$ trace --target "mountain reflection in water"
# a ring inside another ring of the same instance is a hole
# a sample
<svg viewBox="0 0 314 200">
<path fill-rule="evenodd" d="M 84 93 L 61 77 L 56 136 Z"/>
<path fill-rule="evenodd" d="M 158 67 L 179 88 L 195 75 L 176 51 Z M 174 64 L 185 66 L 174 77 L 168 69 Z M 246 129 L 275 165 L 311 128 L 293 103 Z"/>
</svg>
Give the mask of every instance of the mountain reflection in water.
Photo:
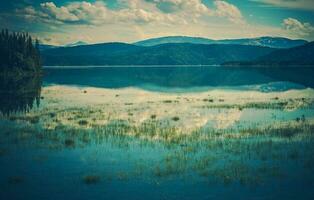
<svg viewBox="0 0 314 200">
<path fill-rule="evenodd" d="M 308 67 L 248 67 L 244 68 L 240 67 L 228 67 L 200 66 L 187 66 L 183 67 L 179 66 L 160 67 L 156 66 L 143 66 L 133 67 L 49 67 L 45 68 L 46 75 L 44 79 L 44 84 L 47 85 L 55 84 L 84 86 L 106 88 L 113 88 L 115 89 L 127 87 L 137 87 L 145 90 L 156 91 L 163 91 L 168 90 L 172 91 L 176 89 L 195 91 L 199 88 L 203 88 L 203 90 L 208 90 L 208 88 L 216 88 L 249 89 L 257 89 L 264 92 L 271 91 L 283 91 L 291 89 L 299 89 L 307 87 L 314 88 L 314 81 L 312 77 L 314 73 L 314 67 Z"/>
</svg>

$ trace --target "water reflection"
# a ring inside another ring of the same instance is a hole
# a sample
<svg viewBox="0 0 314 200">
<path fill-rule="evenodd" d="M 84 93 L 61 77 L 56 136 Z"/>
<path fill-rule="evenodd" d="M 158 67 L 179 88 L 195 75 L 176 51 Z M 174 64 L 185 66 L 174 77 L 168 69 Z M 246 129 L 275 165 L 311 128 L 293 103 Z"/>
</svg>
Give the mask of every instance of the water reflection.
<svg viewBox="0 0 314 200">
<path fill-rule="evenodd" d="M 0 75 L 0 114 L 7 115 L 13 113 L 22 112 L 26 112 L 33 108 L 34 105 L 39 106 L 40 102 L 41 85 L 42 81 L 40 76 L 26 76 L 22 77 L 12 76 L 6 76 Z"/>
<path fill-rule="evenodd" d="M 291 67 L 287 68 L 258 68 L 252 67 L 246 68 L 204 67 L 147 67 L 97 67 L 77 68 L 73 67 L 65 68 L 45 68 L 47 75 L 44 80 L 44 84 L 58 84 L 75 85 L 97 87 L 112 88 L 137 87 L 148 90 L 158 90 L 179 88 L 195 90 L 196 87 L 213 87 L 232 87 L 240 90 L 242 86 L 252 86 L 253 89 L 257 85 L 271 85 L 272 90 L 279 91 L 291 89 L 298 89 L 306 87 L 314 88 L 314 82 L 311 76 L 314 74 L 314 68 Z M 247 87 L 243 89 L 251 89 Z M 279 84 L 272 84 L 274 83 L 281 83 Z"/>
</svg>

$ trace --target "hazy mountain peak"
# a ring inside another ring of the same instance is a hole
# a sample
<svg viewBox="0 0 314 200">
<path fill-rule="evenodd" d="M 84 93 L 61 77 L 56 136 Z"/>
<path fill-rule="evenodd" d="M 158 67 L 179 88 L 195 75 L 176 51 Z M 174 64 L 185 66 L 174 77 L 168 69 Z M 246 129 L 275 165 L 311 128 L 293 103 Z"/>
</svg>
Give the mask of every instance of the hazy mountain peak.
<svg viewBox="0 0 314 200">
<path fill-rule="evenodd" d="M 88 45 L 89 43 L 82 41 L 79 41 L 65 45 L 67 47 L 72 47 L 77 46 Z"/>
</svg>

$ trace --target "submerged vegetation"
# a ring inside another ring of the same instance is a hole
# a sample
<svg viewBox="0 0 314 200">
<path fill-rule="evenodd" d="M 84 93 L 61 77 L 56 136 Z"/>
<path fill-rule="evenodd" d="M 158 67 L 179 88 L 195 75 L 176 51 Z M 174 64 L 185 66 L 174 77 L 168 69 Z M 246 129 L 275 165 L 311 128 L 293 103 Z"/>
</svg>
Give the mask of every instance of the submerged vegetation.
<svg viewBox="0 0 314 200">
<path fill-rule="evenodd" d="M 301 170 L 312 172 L 314 165 L 314 144 L 314 123 L 310 119 L 303 122 L 292 121 L 265 126 L 238 130 L 228 129 L 224 130 L 208 129 L 199 129 L 189 134 L 180 132 L 175 128 L 161 127 L 158 120 L 151 120 L 136 127 L 123 120 L 113 120 L 103 126 L 96 126 L 91 129 L 84 127 L 71 127 L 63 125 L 58 126 L 53 129 L 46 129 L 33 124 L 25 124 L 18 122 L 19 126 L 8 126 L 4 128 L 1 137 L 6 136 L 6 140 L 13 141 L 20 146 L 30 140 L 32 145 L 42 148 L 49 148 L 53 150 L 61 150 L 65 148 L 87 148 L 91 145 L 110 146 L 121 149 L 122 154 L 139 151 L 144 152 L 159 152 L 158 159 L 141 160 L 144 155 L 136 154 L 131 158 L 135 165 L 128 170 L 115 172 L 108 171 L 104 174 L 83 176 L 84 184 L 96 184 L 103 179 L 107 180 L 107 175 L 121 181 L 125 181 L 134 176 L 144 178 L 148 175 L 155 181 L 177 177 L 188 177 L 194 174 L 210 182 L 217 181 L 227 185 L 232 184 L 240 184 L 253 186 L 263 184 L 269 179 L 277 179 L 290 178 L 283 162 L 293 166 L 302 164 Z M 143 167 L 144 164 L 151 167 Z M 17 134 L 9 134 L 13 132 Z"/>
<path fill-rule="evenodd" d="M 100 182 L 101 178 L 100 176 L 96 175 L 86 175 L 88 176 L 84 176 L 83 179 L 84 183 L 89 185 L 91 184 L 95 184 L 99 182 Z"/>
<path fill-rule="evenodd" d="M 79 155 L 79 162 L 86 167 L 80 174 L 78 180 L 82 184 L 90 185 L 107 183 L 111 181 L 124 182 L 138 180 L 143 180 L 153 184 L 160 185 L 167 181 L 178 180 L 199 181 L 224 185 L 239 185 L 253 187 L 265 184 L 270 180 L 274 181 L 291 180 L 296 174 L 302 177 L 313 173 L 314 165 L 314 126 L 313 115 L 308 113 L 312 111 L 313 99 L 306 95 L 294 97 L 277 94 L 268 95 L 263 101 L 252 99 L 232 102 L 228 96 L 203 94 L 195 97 L 181 95 L 171 95 L 138 102 L 131 98 L 123 99 L 126 95 L 121 91 L 117 98 L 115 90 L 112 94 L 105 95 L 107 101 L 100 100 L 100 104 L 76 104 L 75 99 L 67 104 L 62 101 L 63 96 L 58 96 L 58 90 L 53 90 L 53 96 L 44 91 L 43 107 L 24 113 L 14 112 L 9 115 L 1 115 L 0 119 L 2 123 L 0 149 L 1 157 L 6 157 L 12 146 L 21 148 L 42 149 L 57 153 L 70 153 L 71 160 L 73 155 Z M 253 121 L 252 114 L 257 115 L 268 116 L 264 119 Z M 76 91 L 85 98 L 85 90 L 80 88 Z M 95 91 L 89 87 L 87 94 L 92 96 Z M 44 160 L 35 164 L 47 162 Z M 295 170 L 291 175 L 291 169 Z M 82 97 L 77 95 L 77 99 Z"/>
</svg>

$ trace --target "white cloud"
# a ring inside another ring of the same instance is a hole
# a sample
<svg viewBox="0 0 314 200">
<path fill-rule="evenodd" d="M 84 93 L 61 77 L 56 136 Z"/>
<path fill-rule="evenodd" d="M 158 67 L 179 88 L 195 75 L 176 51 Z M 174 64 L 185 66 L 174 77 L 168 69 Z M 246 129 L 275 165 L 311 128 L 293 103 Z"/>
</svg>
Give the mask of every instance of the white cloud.
<svg viewBox="0 0 314 200">
<path fill-rule="evenodd" d="M 281 27 L 273 27 L 247 24 L 240 10 L 234 5 L 225 1 L 214 0 L 212 6 L 208 6 L 200 0 L 117 0 L 119 4 L 118 9 L 112 9 L 102 2 L 97 2 L 91 3 L 83 1 L 77 2 L 71 2 L 62 6 L 49 2 L 43 3 L 35 7 L 27 7 L 21 10 L 17 10 L 16 14 L 25 17 L 33 23 L 37 21 L 47 26 L 58 27 L 51 31 L 44 29 L 45 32 L 35 35 L 41 38 L 51 38 L 50 44 L 58 44 L 71 43 L 79 40 L 86 41 L 90 43 L 116 41 L 130 42 L 153 37 L 176 35 L 198 36 L 216 39 L 231 38 L 256 37 L 268 35 L 279 36 L 287 36 L 291 33 Z M 165 3 L 172 8 L 166 12 L 158 5 Z"/>
<path fill-rule="evenodd" d="M 225 17 L 227 18 L 231 21 L 235 23 L 244 23 L 243 17 L 239 9 L 235 6 L 231 4 L 224 1 L 215 1 L 214 3 L 216 7 L 217 8 L 215 12 L 217 16 Z"/>
<path fill-rule="evenodd" d="M 252 0 L 250 1 L 258 2 L 275 6 L 283 8 L 301 9 L 306 10 L 314 10 L 314 1 L 312 0 Z"/>
<path fill-rule="evenodd" d="M 65 24 L 76 24 L 97 25 L 124 22 L 134 22 L 145 23 L 157 21 L 158 22 L 170 22 L 174 21 L 173 16 L 166 14 L 156 12 L 157 9 L 153 10 L 149 10 L 140 8 L 139 6 L 135 6 L 133 0 L 133 4 L 129 4 L 130 7 L 125 8 L 117 10 L 108 9 L 104 3 L 100 1 L 93 3 L 83 1 L 81 2 L 72 2 L 64 6 L 57 7 L 53 2 L 49 2 L 41 3 L 39 8 L 30 7 L 30 6 L 23 9 L 16 10 L 16 14 L 24 17 L 27 19 L 41 21 L 46 23 Z"/>
<path fill-rule="evenodd" d="M 288 18 L 284 19 L 282 24 L 285 30 L 287 31 L 291 34 L 295 36 L 303 37 L 310 36 L 314 34 L 314 27 L 309 23 L 304 23 L 299 21 L 299 20 L 292 18 Z"/>
<path fill-rule="evenodd" d="M 62 6 L 63 7 L 56 7 L 56 5 L 52 2 L 45 2 L 47 3 L 42 3 L 40 4 L 43 12 L 46 13 L 51 16 L 58 20 L 63 21 L 78 21 L 79 19 L 79 17 L 73 13 L 71 12 L 70 8 Z"/>
<path fill-rule="evenodd" d="M 23 9 L 17 10 L 17 14 L 22 16 L 27 19 L 60 24 L 83 24 L 96 25 L 114 23 L 130 23 L 134 22 L 139 23 L 151 23 L 155 22 L 163 24 L 181 24 L 196 23 L 200 20 L 206 20 L 203 18 L 213 17 L 217 17 L 228 20 L 233 23 L 243 23 L 244 21 L 240 10 L 235 6 L 224 1 L 214 1 L 214 8 L 209 8 L 200 0 L 134 0 L 130 1 L 126 0 L 118 0 L 118 2 L 121 6 L 121 9 L 113 10 L 108 8 L 105 3 L 98 1 L 91 3 L 83 1 L 81 2 L 71 2 L 63 6 L 58 7 L 52 2 L 41 3 L 39 7 L 27 7 Z M 157 6 L 162 3 L 169 3 L 177 9 L 173 12 L 169 13 L 162 12 Z"/>
</svg>

